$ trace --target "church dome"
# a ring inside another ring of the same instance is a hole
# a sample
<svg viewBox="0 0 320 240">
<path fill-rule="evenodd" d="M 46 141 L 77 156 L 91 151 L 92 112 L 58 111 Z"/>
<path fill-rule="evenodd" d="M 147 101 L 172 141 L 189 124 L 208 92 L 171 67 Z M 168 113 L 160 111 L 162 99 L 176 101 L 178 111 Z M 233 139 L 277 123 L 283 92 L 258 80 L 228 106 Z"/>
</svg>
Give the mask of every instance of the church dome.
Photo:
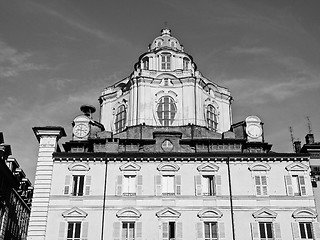
<svg viewBox="0 0 320 240">
<path fill-rule="evenodd" d="M 150 46 L 149 51 L 153 51 L 165 48 L 167 49 L 171 49 L 179 51 L 183 51 L 183 47 L 175 37 L 171 36 L 171 30 L 166 28 L 165 28 L 161 30 L 161 36 L 156 37 Z"/>
</svg>

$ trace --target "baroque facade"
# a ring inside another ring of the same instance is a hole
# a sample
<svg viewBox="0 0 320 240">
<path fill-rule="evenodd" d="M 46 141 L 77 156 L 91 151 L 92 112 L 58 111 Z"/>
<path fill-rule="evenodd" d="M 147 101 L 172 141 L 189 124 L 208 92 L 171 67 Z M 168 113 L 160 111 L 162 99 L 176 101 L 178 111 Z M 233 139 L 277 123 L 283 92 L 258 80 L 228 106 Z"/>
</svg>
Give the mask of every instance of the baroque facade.
<svg viewBox="0 0 320 240">
<path fill-rule="evenodd" d="M 57 141 L 67 135 L 62 127 L 37 127 L 33 129 L 40 143 L 28 239 L 33 240 L 55 239 L 80 240 L 102 239 L 125 240 L 224 240 L 311 239 L 320 239 L 320 231 L 310 176 L 309 153 L 276 153 L 271 151 L 271 144 L 265 142 L 263 123 L 257 116 L 250 116 L 238 123 L 232 123 L 231 96 L 229 90 L 212 82 L 200 73 L 191 56 L 187 54 L 178 40 L 172 36 L 169 29 L 163 29 L 150 45 L 147 52 L 141 55 L 130 76 L 103 90 L 100 99 L 100 121 L 93 120 L 94 107 L 85 105 L 81 107 L 82 114 L 76 117 L 73 122 L 72 140 L 63 143 L 63 151 Z"/>
<path fill-rule="evenodd" d="M 4 143 L 3 133 L 0 131 L 0 240 L 25 240 L 27 237 L 27 231 L 29 220 L 30 211 L 33 188 L 30 181 L 26 176 L 24 172 L 20 167 L 16 159 L 9 157 L 11 154 L 11 146 Z"/>
</svg>

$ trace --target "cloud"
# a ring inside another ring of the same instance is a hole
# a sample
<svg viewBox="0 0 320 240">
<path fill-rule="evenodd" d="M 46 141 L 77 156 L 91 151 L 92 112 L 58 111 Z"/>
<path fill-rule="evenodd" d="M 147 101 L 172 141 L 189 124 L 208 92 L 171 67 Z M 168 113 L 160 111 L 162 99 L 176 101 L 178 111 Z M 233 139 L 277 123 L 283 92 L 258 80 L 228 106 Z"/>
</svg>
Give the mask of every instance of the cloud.
<svg viewBox="0 0 320 240">
<path fill-rule="evenodd" d="M 50 15 L 62 21 L 70 26 L 89 34 L 95 37 L 105 41 L 111 43 L 129 44 L 129 42 L 123 39 L 113 36 L 102 31 L 89 25 L 84 23 L 80 20 L 70 16 L 70 12 L 68 16 L 57 11 L 42 4 L 34 2 L 29 1 L 28 4 L 32 5 L 35 8 L 39 9 L 47 15 Z M 70 39 L 70 36 L 67 37 Z M 74 37 L 71 38 L 74 40 Z"/>
<path fill-rule="evenodd" d="M 310 75 L 301 75 L 291 79 L 276 79 L 274 82 L 274 79 L 251 79 L 247 78 L 241 79 L 234 79 L 227 81 L 225 81 L 225 85 L 233 89 L 235 93 L 236 99 L 238 102 L 242 102 L 244 104 L 263 104 L 267 102 L 276 101 L 281 101 L 297 96 L 302 93 L 314 90 L 320 88 L 320 81 L 318 81 L 319 77 L 317 78 Z"/>
<path fill-rule="evenodd" d="M 31 62 L 31 58 L 33 57 L 33 54 L 29 52 L 20 52 L 16 49 L 12 47 L 11 47 L 2 41 L 0 39 L 0 77 L 6 77 L 4 78 L 18 76 L 21 72 L 36 71 L 43 70 L 48 68 L 46 65 L 42 64 L 38 64 Z"/>
</svg>

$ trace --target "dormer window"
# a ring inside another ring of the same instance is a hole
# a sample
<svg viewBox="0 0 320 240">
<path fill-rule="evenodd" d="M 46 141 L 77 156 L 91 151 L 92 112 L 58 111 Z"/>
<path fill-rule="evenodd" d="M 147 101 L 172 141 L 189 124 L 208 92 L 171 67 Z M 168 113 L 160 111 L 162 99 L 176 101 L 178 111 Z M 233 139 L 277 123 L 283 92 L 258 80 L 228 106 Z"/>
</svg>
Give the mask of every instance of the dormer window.
<svg viewBox="0 0 320 240">
<path fill-rule="evenodd" d="M 160 122 L 162 126 L 168 126 L 172 125 L 173 122 L 177 111 L 175 102 L 174 101 L 171 97 L 167 96 L 160 98 L 157 108 L 157 114 Z"/>
<path fill-rule="evenodd" d="M 117 112 L 115 118 L 115 132 L 118 133 L 124 130 L 125 129 L 126 119 L 126 109 L 124 105 L 120 105 L 117 110 Z"/>
<path fill-rule="evenodd" d="M 207 106 L 207 120 L 208 128 L 213 131 L 216 131 L 217 129 L 218 122 L 217 119 L 217 113 L 216 108 L 212 105 L 211 104 Z"/>
<path fill-rule="evenodd" d="M 183 58 L 183 70 L 188 70 L 189 68 L 189 59 L 187 58 Z"/>
<path fill-rule="evenodd" d="M 149 70 L 149 59 L 150 58 L 146 57 L 142 59 L 142 68 L 145 70 Z"/>
<path fill-rule="evenodd" d="M 167 53 L 163 54 L 161 56 L 161 70 L 170 70 L 171 68 L 171 54 Z"/>
</svg>

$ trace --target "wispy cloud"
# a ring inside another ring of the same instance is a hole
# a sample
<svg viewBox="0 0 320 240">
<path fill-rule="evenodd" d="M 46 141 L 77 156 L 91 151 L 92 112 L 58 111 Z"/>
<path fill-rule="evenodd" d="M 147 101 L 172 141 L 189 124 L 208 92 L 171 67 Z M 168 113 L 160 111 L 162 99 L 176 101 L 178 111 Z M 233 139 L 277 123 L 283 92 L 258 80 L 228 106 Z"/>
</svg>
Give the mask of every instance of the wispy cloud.
<svg viewBox="0 0 320 240">
<path fill-rule="evenodd" d="M 37 64 L 32 62 L 31 59 L 33 55 L 32 53 L 28 52 L 20 52 L 16 49 L 12 47 L 11 47 L 2 41 L 0 39 L 0 77 L 14 77 L 18 75 L 22 72 L 33 71 L 48 69 L 48 66 L 47 66 L 43 64 Z"/>
<path fill-rule="evenodd" d="M 118 37 L 116 37 L 106 33 L 103 31 L 94 27 L 93 26 L 83 22 L 75 17 L 71 17 L 70 14 L 68 16 L 60 12 L 59 12 L 52 8 L 50 8 L 42 4 L 31 1 L 27 2 L 34 7 L 41 10 L 43 12 L 48 15 L 50 15 L 62 21 L 70 26 L 89 34 L 95 37 L 110 43 L 117 43 L 119 42 L 129 44 L 127 43 L 130 43 L 125 40 Z"/>
</svg>

